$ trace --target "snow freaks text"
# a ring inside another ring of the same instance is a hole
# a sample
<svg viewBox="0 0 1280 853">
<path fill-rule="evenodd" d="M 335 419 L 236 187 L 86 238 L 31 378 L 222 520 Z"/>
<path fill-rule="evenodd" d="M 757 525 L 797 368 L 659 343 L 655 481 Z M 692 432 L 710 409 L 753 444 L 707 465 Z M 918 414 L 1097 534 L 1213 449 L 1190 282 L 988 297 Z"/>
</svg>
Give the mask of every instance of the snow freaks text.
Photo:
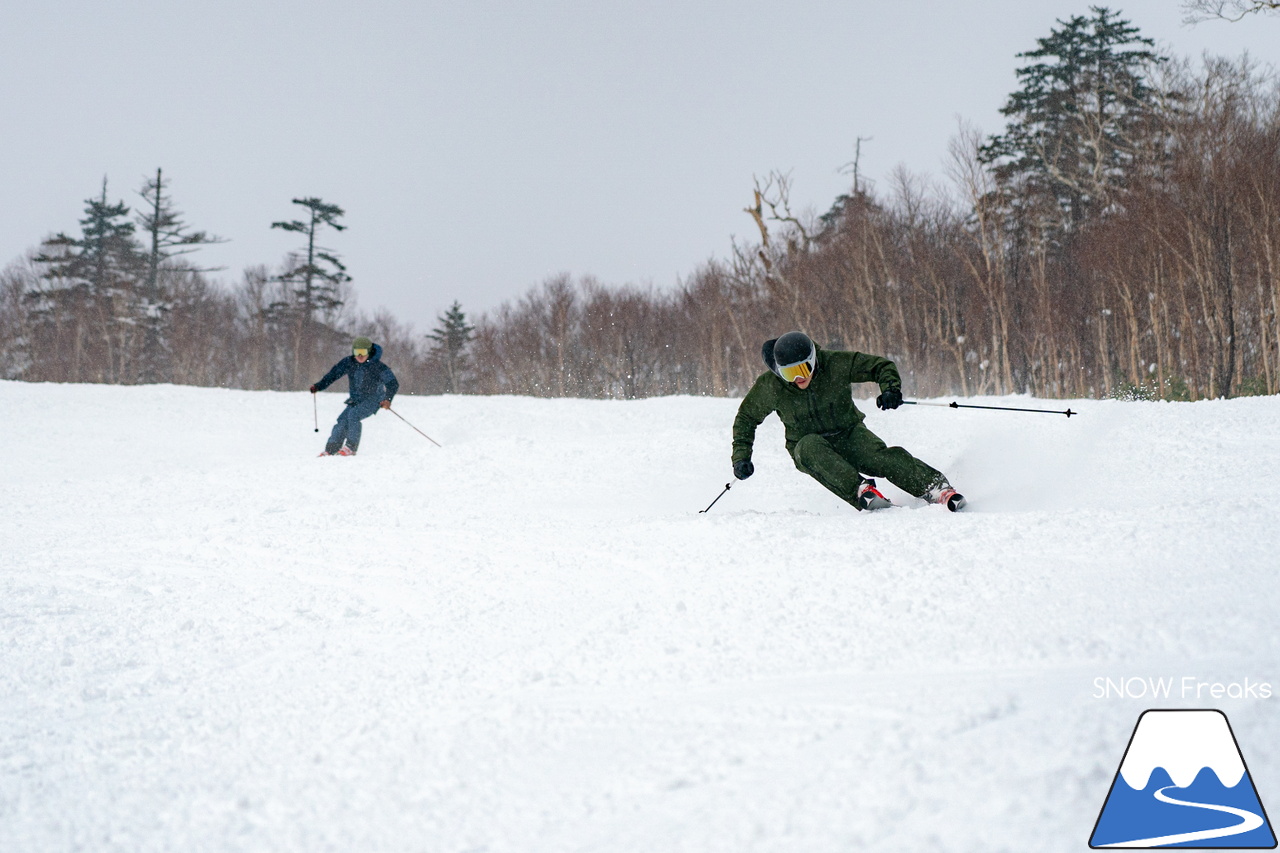
<svg viewBox="0 0 1280 853">
<path fill-rule="evenodd" d="M 1236 699 L 1271 699 L 1275 692 L 1270 682 L 1260 681 L 1247 677 L 1239 681 L 1207 681 L 1193 676 L 1171 677 L 1137 676 L 1113 678 L 1101 676 L 1093 679 L 1092 699 L 1170 699 L 1183 700 Z"/>
</svg>

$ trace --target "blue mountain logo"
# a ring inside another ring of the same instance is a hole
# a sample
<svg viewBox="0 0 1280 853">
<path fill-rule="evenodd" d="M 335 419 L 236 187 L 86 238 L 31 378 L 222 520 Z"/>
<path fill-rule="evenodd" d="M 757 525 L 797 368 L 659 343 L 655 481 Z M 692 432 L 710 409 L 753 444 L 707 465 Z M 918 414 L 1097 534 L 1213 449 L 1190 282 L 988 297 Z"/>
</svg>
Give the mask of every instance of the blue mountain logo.
<svg viewBox="0 0 1280 853">
<path fill-rule="evenodd" d="M 1090 838 L 1090 848 L 1199 848 L 1274 849 L 1278 844 L 1226 716 L 1219 710 L 1148 710 L 1141 714 Z"/>
</svg>

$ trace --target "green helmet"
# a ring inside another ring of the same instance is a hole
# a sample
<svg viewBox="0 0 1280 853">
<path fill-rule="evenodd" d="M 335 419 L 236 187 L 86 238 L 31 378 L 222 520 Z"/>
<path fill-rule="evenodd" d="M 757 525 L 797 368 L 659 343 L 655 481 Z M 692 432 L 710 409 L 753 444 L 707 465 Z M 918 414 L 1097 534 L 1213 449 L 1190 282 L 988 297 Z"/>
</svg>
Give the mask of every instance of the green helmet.
<svg viewBox="0 0 1280 853">
<path fill-rule="evenodd" d="M 359 336 L 354 339 L 352 346 L 353 352 L 357 350 L 365 350 L 371 352 L 373 345 L 370 338 L 363 336 Z"/>
</svg>

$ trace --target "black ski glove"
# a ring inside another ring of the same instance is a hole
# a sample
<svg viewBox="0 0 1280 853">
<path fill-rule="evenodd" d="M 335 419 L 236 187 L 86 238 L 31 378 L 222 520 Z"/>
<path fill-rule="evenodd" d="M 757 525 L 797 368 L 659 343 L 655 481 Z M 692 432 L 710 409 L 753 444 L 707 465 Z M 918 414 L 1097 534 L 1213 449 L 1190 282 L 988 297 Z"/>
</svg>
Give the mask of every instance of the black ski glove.
<svg viewBox="0 0 1280 853">
<path fill-rule="evenodd" d="M 745 459 L 734 462 L 733 469 L 734 475 L 737 479 L 744 480 L 750 477 L 754 472 L 754 466 L 750 459 Z"/>
<path fill-rule="evenodd" d="M 316 385 L 314 384 L 312 385 L 311 385 L 309 390 L 313 394 L 317 393 L 318 389 Z"/>
<path fill-rule="evenodd" d="M 879 409 L 883 410 L 896 409 L 904 402 L 900 389 L 890 389 L 881 393 L 876 399 L 876 404 Z"/>
</svg>

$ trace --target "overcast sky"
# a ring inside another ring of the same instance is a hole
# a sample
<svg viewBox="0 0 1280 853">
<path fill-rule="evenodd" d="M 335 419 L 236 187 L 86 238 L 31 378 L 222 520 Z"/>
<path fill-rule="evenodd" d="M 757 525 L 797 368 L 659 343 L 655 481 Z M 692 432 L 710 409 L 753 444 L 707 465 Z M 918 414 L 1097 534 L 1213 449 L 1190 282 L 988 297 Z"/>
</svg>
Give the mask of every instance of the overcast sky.
<svg viewBox="0 0 1280 853">
<path fill-rule="evenodd" d="M 161 166 L 188 224 L 230 239 L 195 256 L 232 283 L 249 264 L 278 264 L 299 236 L 270 228 L 272 221 L 302 216 L 291 198 L 315 195 L 345 208 L 348 230 L 325 238 L 347 263 L 362 309 L 384 308 L 425 331 L 454 298 L 475 313 L 495 307 L 555 273 L 592 274 L 607 283 L 669 287 L 708 258 L 728 256 L 732 239 L 756 236 L 746 213 L 754 176 L 790 172 L 795 206 L 823 212 L 851 181 L 842 171 L 862 136 L 861 173 L 883 185 L 896 165 L 941 179 L 947 145 L 962 118 L 989 134 L 1004 128 L 998 111 L 1015 85 L 1016 53 L 1031 49 L 1060 19 L 1089 12 L 1086 0 L 809 1 L 607 0 L 508 2 L 490 0 L 131 2 L 3 1 L 0 50 L 0 266 L 18 258 L 51 232 L 76 232 L 85 202 L 108 176 L 110 198 L 135 203 L 143 180 Z M 1280 17 L 1183 25 L 1179 0 L 1139 0 L 1111 5 L 1176 56 L 1242 53 L 1280 68 Z"/>
</svg>

